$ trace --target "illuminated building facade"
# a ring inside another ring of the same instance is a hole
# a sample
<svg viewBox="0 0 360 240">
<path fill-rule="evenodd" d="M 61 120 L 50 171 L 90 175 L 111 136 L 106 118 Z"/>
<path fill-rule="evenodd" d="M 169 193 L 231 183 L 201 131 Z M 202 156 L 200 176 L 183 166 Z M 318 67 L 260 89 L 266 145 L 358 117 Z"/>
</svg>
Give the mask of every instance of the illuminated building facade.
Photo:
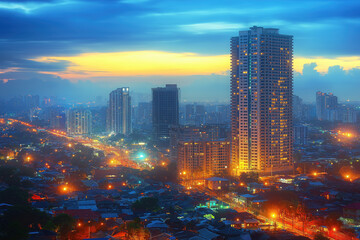
<svg viewBox="0 0 360 240">
<path fill-rule="evenodd" d="M 293 80 L 292 72 L 293 60 L 293 36 L 279 34 L 279 30 L 254 26 L 247 31 L 240 31 L 239 36 L 231 38 L 231 126 L 232 130 L 231 165 L 231 175 L 238 176 L 243 172 L 257 172 L 262 175 L 270 175 L 278 173 L 291 171 L 293 164 L 293 131 L 292 114 Z"/>
<path fill-rule="evenodd" d="M 71 109 L 67 111 L 66 121 L 66 125 L 68 134 L 73 135 L 87 135 L 91 133 L 92 127 L 92 118 L 91 111 L 86 109 Z"/>
<path fill-rule="evenodd" d="M 222 140 L 218 140 L 214 141 L 182 141 L 178 142 L 178 167 L 181 179 L 202 179 L 214 176 L 223 176 L 228 174 L 229 165 L 230 157 L 230 141 Z"/>
<path fill-rule="evenodd" d="M 131 133 L 132 126 L 131 123 L 131 99 L 129 89 L 128 87 L 123 87 L 117 89 L 113 91 L 109 94 L 109 100 L 107 112 L 107 131 L 110 132 L 124 134 L 126 135 Z"/>
<path fill-rule="evenodd" d="M 166 87 L 160 87 L 152 89 L 152 113 L 153 131 L 155 139 L 159 140 L 160 139 L 169 139 L 169 127 L 173 125 L 179 125 L 179 89 L 176 84 L 166 84 Z"/>
</svg>

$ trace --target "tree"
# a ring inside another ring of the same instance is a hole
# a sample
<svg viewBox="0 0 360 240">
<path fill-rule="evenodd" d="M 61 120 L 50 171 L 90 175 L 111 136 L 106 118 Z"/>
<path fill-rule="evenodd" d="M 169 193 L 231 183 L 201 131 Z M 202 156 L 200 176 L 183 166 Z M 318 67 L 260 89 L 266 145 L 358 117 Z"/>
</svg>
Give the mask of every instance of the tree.
<svg viewBox="0 0 360 240">
<path fill-rule="evenodd" d="M 122 229 L 127 231 L 128 239 L 133 240 L 144 240 L 149 239 L 150 235 L 149 231 L 143 227 L 139 218 L 135 218 L 133 221 L 129 221 L 122 225 L 121 228 Z"/>
<path fill-rule="evenodd" d="M 0 192 L 0 202 L 15 205 L 26 205 L 30 204 L 28 202 L 29 197 L 28 192 L 17 187 L 10 187 Z"/>
<path fill-rule="evenodd" d="M 259 177 L 258 173 L 253 172 L 247 173 L 243 172 L 239 177 L 239 181 L 243 183 L 259 182 Z"/>
<path fill-rule="evenodd" d="M 323 235 L 322 233 L 318 233 L 314 236 L 314 240 L 328 240 L 330 239 L 324 236 Z"/>
<path fill-rule="evenodd" d="M 56 231 L 60 234 L 60 238 L 66 240 L 64 239 L 68 239 L 68 237 L 72 230 L 75 226 L 75 219 L 73 219 L 70 215 L 66 214 L 59 214 L 53 218 L 53 222 L 56 228 Z"/>
<path fill-rule="evenodd" d="M 334 227 L 338 229 L 341 228 L 343 224 L 342 223 L 340 220 L 338 220 L 341 216 L 340 214 L 334 213 L 330 213 L 325 219 L 325 224 L 324 222 L 325 226 L 326 226 L 330 229 L 334 228 Z"/>
<path fill-rule="evenodd" d="M 132 209 L 135 211 L 155 211 L 159 209 L 158 199 L 153 197 L 145 197 L 135 201 L 132 205 Z"/>
<path fill-rule="evenodd" d="M 10 207 L 7 210 L 0 218 L 0 239 L 6 239 L 10 240 L 15 239 L 27 239 L 28 232 L 32 229 L 36 230 L 41 227 L 46 225 L 46 223 L 50 221 L 51 217 L 45 213 L 33 208 L 29 205 L 18 205 Z"/>
</svg>

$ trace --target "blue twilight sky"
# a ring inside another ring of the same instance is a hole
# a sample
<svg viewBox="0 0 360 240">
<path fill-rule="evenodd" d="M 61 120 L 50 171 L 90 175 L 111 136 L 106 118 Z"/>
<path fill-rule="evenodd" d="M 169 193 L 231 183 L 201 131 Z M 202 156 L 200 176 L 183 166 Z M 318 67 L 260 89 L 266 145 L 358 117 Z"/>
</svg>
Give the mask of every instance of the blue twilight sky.
<svg viewBox="0 0 360 240">
<path fill-rule="evenodd" d="M 24 94 L 39 94 L 43 96 L 61 96 L 78 101 L 93 100 L 97 96 L 106 96 L 110 90 L 127 85 L 142 100 L 149 98 L 150 88 L 168 83 L 177 83 L 181 88 L 182 101 L 229 101 L 229 41 L 231 36 L 236 36 L 239 30 L 245 30 L 254 25 L 279 28 L 281 33 L 294 35 L 294 92 L 306 101 L 313 101 L 316 90 L 331 91 L 341 99 L 360 100 L 360 1 L 343 0 L 325 1 L 302 0 L 296 1 L 242 1 L 146 0 L 14 0 L 0 1 L 0 98 L 8 98 L 12 96 Z"/>
</svg>

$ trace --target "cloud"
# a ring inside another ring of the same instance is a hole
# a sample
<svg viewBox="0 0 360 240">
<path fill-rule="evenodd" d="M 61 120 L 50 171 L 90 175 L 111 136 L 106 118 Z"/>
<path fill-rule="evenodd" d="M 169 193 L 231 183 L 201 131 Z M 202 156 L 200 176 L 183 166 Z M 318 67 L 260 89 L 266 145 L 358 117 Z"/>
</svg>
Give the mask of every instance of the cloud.
<svg viewBox="0 0 360 240">
<path fill-rule="evenodd" d="M 306 66 L 314 66 L 314 70 L 318 72 L 323 74 L 328 72 L 329 68 L 333 66 L 340 66 L 344 70 L 348 70 L 356 68 L 360 68 L 360 56 L 344 56 L 331 58 L 321 57 L 304 57 L 296 56 L 294 59 L 294 70 L 300 73 L 304 72 L 303 71 L 303 67 Z M 308 65 L 312 63 L 314 63 L 312 65 Z"/>
<path fill-rule="evenodd" d="M 210 33 L 215 32 L 225 32 L 234 31 L 238 29 L 244 28 L 244 26 L 240 24 L 229 23 L 223 22 L 211 22 L 207 23 L 203 23 L 189 24 L 181 25 L 179 26 L 181 30 L 192 32 L 198 34 Z"/>
<path fill-rule="evenodd" d="M 304 64 L 303 68 L 302 73 L 295 73 L 294 89 L 294 93 L 300 96 L 310 103 L 315 101 L 315 91 L 331 92 L 338 96 L 340 101 L 344 101 L 348 99 L 355 101 L 360 101 L 359 96 L 358 89 L 360 89 L 360 68 L 354 68 L 346 70 L 340 66 L 330 66 L 325 73 L 322 73 L 317 70 L 317 64 L 313 62 L 309 64 Z"/>
<path fill-rule="evenodd" d="M 129 52 L 94 53 L 87 53 L 71 56 L 55 56 L 35 58 L 31 60 L 41 63 L 57 63 L 60 61 L 71 62 L 66 71 L 56 73 L 63 78 L 74 79 L 85 78 L 99 76 L 150 76 L 178 76 L 199 75 L 222 74 L 229 69 L 229 55 L 219 55 L 209 56 L 192 53 L 180 53 L 157 51 L 133 51 Z"/>
</svg>

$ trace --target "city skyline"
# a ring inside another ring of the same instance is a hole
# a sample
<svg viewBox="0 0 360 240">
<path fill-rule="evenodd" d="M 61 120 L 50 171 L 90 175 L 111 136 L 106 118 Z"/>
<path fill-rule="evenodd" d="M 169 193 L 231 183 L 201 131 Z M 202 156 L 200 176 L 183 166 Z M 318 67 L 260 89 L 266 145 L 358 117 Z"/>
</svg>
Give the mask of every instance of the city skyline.
<svg viewBox="0 0 360 240">
<path fill-rule="evenodd" d="M 360 240 L 360 44 L 360 2 L 353 0 L 236 1 L 150 0 L 0 0 L 0 167 L 0 239 L 33 240 L 111 240 L 201 240 Z"/>
<path fill-rule="evenodd" d="M 183 99 L 190 101 L 205 101 L 210 98 L 223 102 L 227 101 L 229 66 L 228 61 L 229 55 L 227 47 L 228 38 L 237 32 L 255 25 L 278 28 L 293 33 L 295 46 L 297 50 L 294 54 L 294 92 L 306 101 L 314 102 L 313 95 L 309 93 L 319 91 L 334 92 L 341 99 L 359 101 L 357 93 L 352 86 L 358 86 L 359 70 L 359 48 L 355 40 L 359 31 L 358 15 L 359 3 L 355 1 L 334 1 L 330 3 L 321 1 L 293 1 L 283 6 L 282 1 L 247 3 L 228 1 L 220 6 L 215 1 L 208 4 L 184 2 L 176 9 L 177 0 L 170 4 L 147 1 L 91 1 L 26 1 L 5 1 L 0 1 L 0 14 L 4 19 L 1 51 L 0 94 L 5 98 L 17 95 L 20 91 L 24 95 L 45 92 L 50 96 L 61 95 L 63 89 L 68 89 L 64 97 L 82 102 L 91 100 L 90 96 L 105 96 L 112 89 L 125 85 L 130 87 L 136 92 L 150 96 L 149 89 L 167 83 L 176 83 L 183 91 Z M 204 91 L 195 94 L 194 89 L 202 86 Z M 300 12 L 307 12 L 305 19 Z"/>
</svg>

